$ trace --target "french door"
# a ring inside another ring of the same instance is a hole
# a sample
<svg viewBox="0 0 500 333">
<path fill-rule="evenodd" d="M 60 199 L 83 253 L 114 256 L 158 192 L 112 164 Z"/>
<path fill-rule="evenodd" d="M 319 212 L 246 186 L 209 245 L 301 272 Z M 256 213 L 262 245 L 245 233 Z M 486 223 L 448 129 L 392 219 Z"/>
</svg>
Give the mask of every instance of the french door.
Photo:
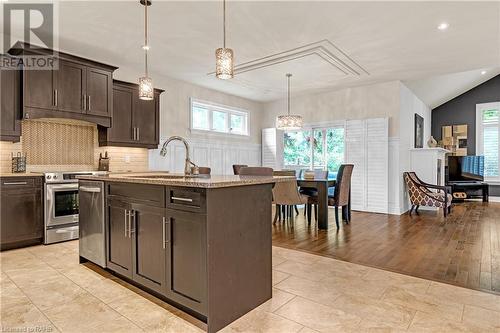
<svg viewBox="0 0 500 333">
<path fill-rule="evenodd" d="M 318 169 L 327 170 L 334 176 L 344 159 L 345 153 L 344 126 L 336 126 L 334 127 L 317 127 L 296 131 L 286 132 L 284 135 L 284 164 L 286 168 L 301 169 Z"/>
</svg>

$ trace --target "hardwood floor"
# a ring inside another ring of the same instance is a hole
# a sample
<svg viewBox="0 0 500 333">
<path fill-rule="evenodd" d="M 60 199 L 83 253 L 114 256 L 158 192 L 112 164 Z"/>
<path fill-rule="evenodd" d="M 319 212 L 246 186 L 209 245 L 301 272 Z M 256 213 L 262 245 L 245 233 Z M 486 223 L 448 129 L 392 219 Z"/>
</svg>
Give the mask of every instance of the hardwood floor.
<svg viewBox="0 0 500 333">
<path fill-rule="evenodd" d="M 332 209 L 329 215 L 329 229 L 318 231 L 315 225 L 314 218 L 310 228 L 304 218 L 302 209 L 293 224 L 278 222 L 273 226 L 273 245 L 304 251 L 356 263 L 473 289 L 486 291 L 500 294 L 500 203 L 468 202 L 454 205 L 451 215 L 446 219 L 439 213 L 421 210 L 419 216 L 402 215 L 402 216 L 357 212 L 353 211 L 351 225 L 343 225 L 337 232 Z"/>
</svg>

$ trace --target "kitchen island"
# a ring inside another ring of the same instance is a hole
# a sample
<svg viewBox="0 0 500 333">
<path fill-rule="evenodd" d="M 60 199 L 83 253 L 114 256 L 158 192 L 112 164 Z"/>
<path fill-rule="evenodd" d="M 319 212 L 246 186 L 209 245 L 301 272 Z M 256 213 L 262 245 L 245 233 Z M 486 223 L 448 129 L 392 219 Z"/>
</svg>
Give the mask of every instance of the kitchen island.
<svg viewBox="0 0 500 333">
<path fill-rule="evenodd" d="M 104 182 L 106 268 L 139 287 L 205 321 L 209 332 L 216 332 L 233 321 L 272 297 L 271 242 L 271 219 L 272 187 L 274 183 L 289 180 L 289 177 L 241 176 L 186 176 L 164 173 L 147 173 L 143 174 L 111 174 L 104 176 L 80 176 L 80 180 L 100 181 Z"/>
</svg>

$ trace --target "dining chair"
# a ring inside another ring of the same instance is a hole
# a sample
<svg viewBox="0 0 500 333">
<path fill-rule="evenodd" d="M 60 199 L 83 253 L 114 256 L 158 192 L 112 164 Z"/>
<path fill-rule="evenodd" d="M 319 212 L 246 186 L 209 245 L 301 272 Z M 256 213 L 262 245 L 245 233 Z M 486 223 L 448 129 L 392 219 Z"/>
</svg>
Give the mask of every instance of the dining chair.
<svg viewBox="0 0 500 333">
<path fill-rule="evenodd" d="M 199 167 L 199 174 L 202 175 L 210 175 L 211 173 L 211 168 L 209 167 Z"/>
<path fill-rule="evenodd" d="M 293 223 L 294 217 L 292 206 L 301 205 L 306 203 L 308 199 L 307 196 L 300 194 L 297 185 L 297 181 L 292 179 L 293 180 L 282 182 L 276 183 L 272 191 L 273 193 L 273 202 L 276 206 L 275 216 L 274 217 L 273 224 L 275 224 L 278 219 L 281 221 L 282 209 L 284 209 L 283 220 L 284 222 L 288 219 Z"/>
<path fill-rule="evenodd" d="M 273 176 L 290 176 L 297 177 L 298 172 L 295 170 L 276 170 L 274 171 L 273 172 Z M 285 205 L 276 204 L 276 210 L 278 214 L 278 218 L 281 219 L 281 215 L 282 213 L 284 217 L 292 213 L 287 211 L 291 208 Z M 299 212 L 297 206 L 297 204 L 296 204 L 292 206 L 294 210 L 298 216 Z M 303 204 L 305 203 L 300 203 Z"/>
<path fill-rule="evenodd" d="M 337 229 L 339 229 L 339 225 L 338 208 L 341 207 L 346 210 L 347 214 L 344 215 L 346 223 L 348 224 L 350 220 L 350 213 L 348 209 L 349 201 L 349 197 L 351 182 L 351 178 L 354 165 L 352 164 L 342 164 L 339 169 L 337 175 L 336 181 L 336 185 L 333 191 L 333 194 L 329 194 L 328 199 L 328 206 L 332 206 L 335 207 L 335 218 Z M 316 206 L 315 207 L 315 218 L 317 213 L 318 195 L 314 195 L 308 196 L 308 205 L 312 205 Z M 308 223 L 312 222 L 311 221 L 311 210 L 310 206 L 308 206 Z"/>
<path fill-rule="evenodd" d="M 239 175 L 240 173 L 240 169 L 243 167 L 248 167 L 248 165 L 238 164 L 236 164 L 231 167 L 233 167 L 233 171 L 234 175 Z"/>
<path fill-rule="evenodd" d="M 268 167 L 241 167 L 239 170 L 239 175 L 242 176 L 273 176 L 273 169 Z"/>
</svg>

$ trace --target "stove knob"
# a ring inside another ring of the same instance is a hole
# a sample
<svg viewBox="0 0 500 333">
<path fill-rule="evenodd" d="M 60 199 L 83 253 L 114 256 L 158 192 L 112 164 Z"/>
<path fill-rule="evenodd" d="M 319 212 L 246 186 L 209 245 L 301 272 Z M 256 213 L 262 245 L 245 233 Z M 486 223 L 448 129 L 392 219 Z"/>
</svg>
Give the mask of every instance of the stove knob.
<svg viewBox="0 0 500 333">
<path fill-rule="evenodd" d="M 51 175 L 47 175 L 47 179 L 49 180 L 53 177 Z"/>
<path fill-rule="evenodd" d="M 53 178 L 56 179 L 57 179 L 57 175 L 54 175 Z"/>
</svg>

